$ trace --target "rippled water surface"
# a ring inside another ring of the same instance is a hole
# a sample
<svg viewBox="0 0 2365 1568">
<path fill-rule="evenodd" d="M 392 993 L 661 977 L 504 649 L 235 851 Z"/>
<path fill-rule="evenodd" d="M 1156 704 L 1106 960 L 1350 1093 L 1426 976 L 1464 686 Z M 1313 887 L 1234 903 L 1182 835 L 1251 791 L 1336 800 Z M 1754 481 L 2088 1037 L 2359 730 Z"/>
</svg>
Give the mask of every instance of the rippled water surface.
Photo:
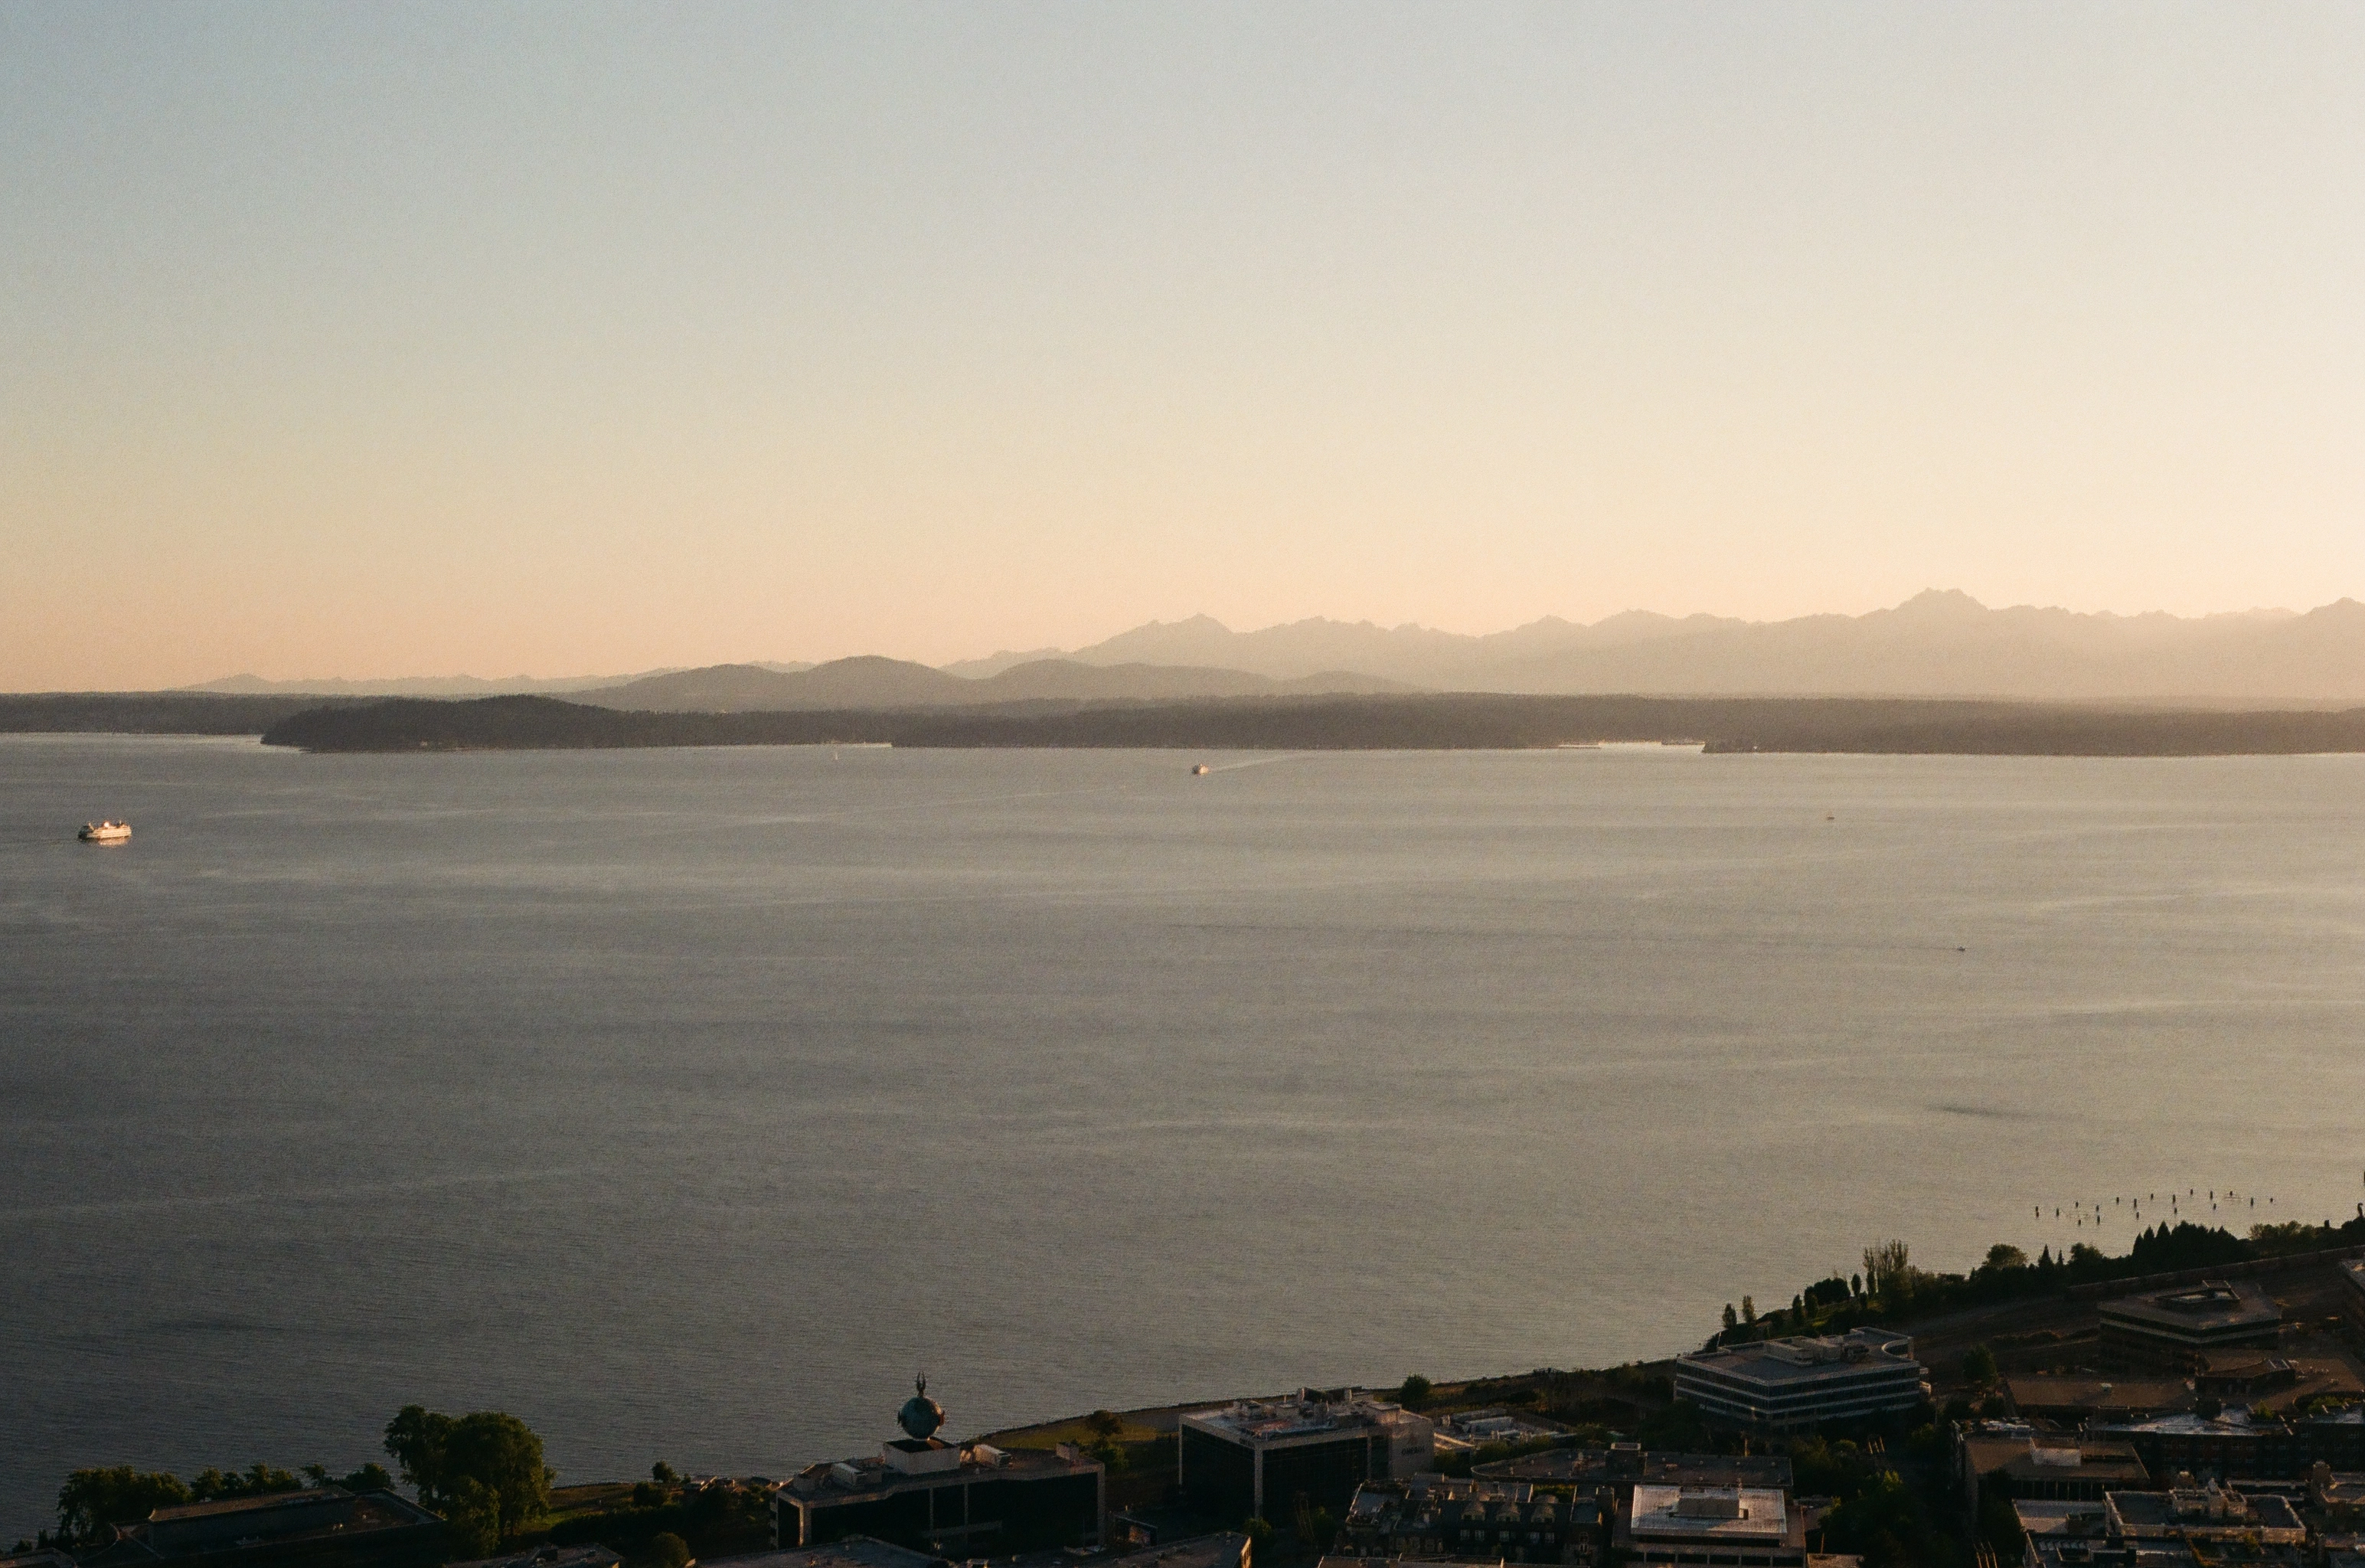
<svg viewBox="0 0 2365 1568">
<path fill-rule="evenodd" d="M 1773 1302 L 1894 1234 L 1927 1266 L 1963 1267 L 1988 1243 L 2093 1239 L 2030 1208 L 2188 1183 L 2273 1195 L 2275 1217 L 2344 1215 L 2365 1193 L 2365 758 L 2146 761 L 1714 757 L 1663 750 L 1206 758 L 1164 754 L 752 750 L 311 758 L 242 742 L 0 737 L 0 1532 L 29 1533 L 75 1464 L 360 1463 L 399 1405 L 513 1409 L 543 1431 L 565 1479 L 680 1468 L 774 1473 L 874 1444 L 921 1364 L 960 1432 L 1097 1405 L 1614 1361 L 1686 1349 L 1744 1291 Z M 101 813 L 135 822 L 129 847 L 78 846 L 72 828 Z"/>
</svg>

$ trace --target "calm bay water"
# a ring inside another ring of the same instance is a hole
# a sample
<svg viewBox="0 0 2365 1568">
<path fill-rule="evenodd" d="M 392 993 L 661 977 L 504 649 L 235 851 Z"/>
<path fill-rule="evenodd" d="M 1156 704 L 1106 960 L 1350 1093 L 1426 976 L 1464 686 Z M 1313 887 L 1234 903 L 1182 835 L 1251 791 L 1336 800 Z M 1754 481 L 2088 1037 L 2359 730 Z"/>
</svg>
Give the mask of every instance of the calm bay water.
<svg viewBox="0 0 2365 1568">
<path fill-rule="evenodd" d="M 763 750 L 308 758 L 241 742 L 7 736 L 0 767 L 0 1532 L 30 1533 L 74 1465 L 358 1464 L 399 1405 L 512 1409 L 543 1431 L 564 1479 L 641 1474 L 649 1463 L 771 1473 L 873 1445 L 921 1365 L 960 1432 L 1104 1404 L 1609 1361 L 1687 1349 L 1745 1292 L 1770 1304 L 1893 1235 L 1926 1267 L 1964 1268 L 1990 1243 L 2090 1240 L 2051 1206 L 2189 1184 L 2273 1195 L 2273 1218 L 2341 1216 L 2365 1194 L 2365 757 L 2148 761 L 1718 757 L 1666 751 L 1221 757 L 1199 778 L 1178 754 Z M 100 813 L 135 821 L 129 847 L 78 846 L 72 827 Z"/>
</svg>

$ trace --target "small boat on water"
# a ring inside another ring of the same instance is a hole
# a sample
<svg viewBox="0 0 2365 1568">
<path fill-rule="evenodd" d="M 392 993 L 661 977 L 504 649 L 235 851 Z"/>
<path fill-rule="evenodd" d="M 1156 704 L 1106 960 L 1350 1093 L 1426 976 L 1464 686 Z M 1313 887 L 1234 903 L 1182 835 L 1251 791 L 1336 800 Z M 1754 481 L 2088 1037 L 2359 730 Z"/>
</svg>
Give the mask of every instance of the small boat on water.
<svg viewBox="0 0 2365 1568">
<path fill-rule="evenodd" d="M 1203 763 L 1194 766 L 1192 770 L 1194 776 L 1206 776 L 1210 771 L 1209 766 Z"/>
<path fill-rule="evenodd" d="M 133 832 L 128 822 L 119 822 L 110 819 L 95 823 L 87 823 L 79 830 L 78 838 L 83 841 L 95 843 L 118 843 L 129 841 Z"/>
</svg>

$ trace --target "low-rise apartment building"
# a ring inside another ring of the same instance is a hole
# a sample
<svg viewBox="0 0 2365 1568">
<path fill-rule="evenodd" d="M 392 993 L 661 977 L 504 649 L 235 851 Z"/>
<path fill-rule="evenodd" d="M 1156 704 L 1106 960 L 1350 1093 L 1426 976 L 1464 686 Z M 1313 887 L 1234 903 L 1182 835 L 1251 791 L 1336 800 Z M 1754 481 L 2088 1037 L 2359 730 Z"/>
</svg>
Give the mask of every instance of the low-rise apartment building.
<svg viewBox="0 0 2365 1568">
<path fill-rule="evenodd" d="M 1540 1491 L 1531 1484 L 1420 1475 L 1405 1482 L 1366 1484 L 1354 1496 L 1340 1528 L 1339 1549 L 1374 1557 L 1500 1560 L 1514 1563 L 1593 1564 L 1607 1540 L 1607 1491 L 1573 1495 Z"/>
</svg>

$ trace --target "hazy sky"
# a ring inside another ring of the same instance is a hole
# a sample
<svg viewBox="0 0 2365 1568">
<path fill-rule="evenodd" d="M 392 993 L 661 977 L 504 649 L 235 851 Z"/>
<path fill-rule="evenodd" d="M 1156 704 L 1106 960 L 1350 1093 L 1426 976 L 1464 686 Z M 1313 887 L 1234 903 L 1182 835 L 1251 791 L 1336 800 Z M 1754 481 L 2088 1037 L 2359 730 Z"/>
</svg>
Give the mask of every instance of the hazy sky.
<svg viewBox="0 0 2365 1568">
<path fill-rule="evenodd" d="M 1240 627 L 1317 614 L 1478 630 L 1641 607 L 1768 617 L 1891 603 L 1927 585 L 2080 609 L 2307 607 L 2365 586 L 2365 6 L 1452 5 L 32 5 L 0 17 L 0 689 L 158 685 L 225 675 L 557 674 L 873 651 L 933 660 L 1097 637 L 1202 610 Z"/>
</svg>

